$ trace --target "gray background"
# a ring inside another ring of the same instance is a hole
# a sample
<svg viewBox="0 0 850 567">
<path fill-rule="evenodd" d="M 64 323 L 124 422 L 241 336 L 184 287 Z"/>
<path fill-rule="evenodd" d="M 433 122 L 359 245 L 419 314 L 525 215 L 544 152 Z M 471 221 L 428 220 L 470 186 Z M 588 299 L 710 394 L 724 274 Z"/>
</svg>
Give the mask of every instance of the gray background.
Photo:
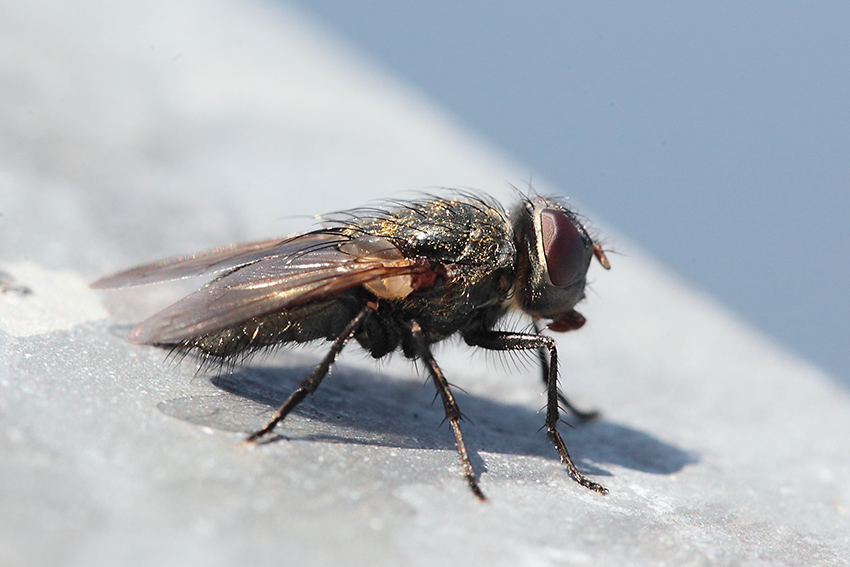
<svg viewBox="0 0 850 567">
<path fill-rule="evenodd" d="M 849 268 L 850 168 L 850 6 L 845 2 L 562 2 L 553 0 L 522 2 L 431 2 L 295 0 L 361 50 L 453 112 L 457 118 L 527 164 L 526 178 L 543 177 L 615 226 L 689 280 L 797 352 L 829 370 L 844 386 L 850 385 L 850 359 L 846 348 L 850 333 Z"/>
<path fill-rule="evenodd" d="M 156 258 L 312 227 L 317 214 L 444 185 L 485 188 L 506 203 L 515 198 L 505 181 L 521 184 L 532 167 L 498 151 L 416 90 L 383 73 L 284 4 L 231 0 L 125 2 L 35 0 L 0 4 L 0 263 L 6 289 L 0 295 L 0 565 L 553 565 L 846 565 L 850 556 L 850 400 L 846 389 L 651 258 L 613 225 L 591 214 L 592 226 L 619 250 L 610 273 L 592 266 L 583 330 L 558 336 L 562 386 L 577 404 L 604 412 L 597 422 L 561 428 L 580 470 L 611 489 L 604 498 L 570 482 L 541 428 L 543 399 L 537 370 L 530 359 L 488 356 L 447 340 L 434 354 L 457 390 L 468 446 L 489 504 L 479 505 L 464 486 L 448 428 L 432 388 L 415 366 L 397 357 L 377 365 L 356 348 L 347 349 L 330 379 L 279 428 L 283 439 L 251 450 L 240 444 L 247 432 L 258 428 L 324 352 L 324 345 L 259 358 L 231 374 L 199 373 L 190 359 L 178 365 L 160 349 L 129 344 L 122 338 L 132 324 L 198 286 L 198 281 L 107 292 L 92 291 L 86 284 L 103 274 Z M 543 192 L 566 190 L 537 176 L 534 185 Z"/>
</svg>

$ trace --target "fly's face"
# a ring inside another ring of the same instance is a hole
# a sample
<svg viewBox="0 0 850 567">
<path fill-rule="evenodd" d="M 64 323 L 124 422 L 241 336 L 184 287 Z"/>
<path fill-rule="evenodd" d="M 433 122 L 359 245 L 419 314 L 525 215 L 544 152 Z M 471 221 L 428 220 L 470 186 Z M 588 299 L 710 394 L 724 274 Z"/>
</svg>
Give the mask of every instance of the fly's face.
<svg viewBox="0 0 850 567">
<path fill-rule="evenodd" d="M 557 330 L 567 330 L 583 323 L 583 318 L 572 309 L 583 297 L 590 260 L 595 256 L 607 270 L 610 266 L 600 245 L 594 243 L 585 228 L 573 212 L 554 199 L 537 198 L 522 203 L 511 213 L 517 240 L 521 268 L 517 284 L 520 309 L 536 318 L 550 318 L 555 320 L 550 328 Z"/>
</svg>

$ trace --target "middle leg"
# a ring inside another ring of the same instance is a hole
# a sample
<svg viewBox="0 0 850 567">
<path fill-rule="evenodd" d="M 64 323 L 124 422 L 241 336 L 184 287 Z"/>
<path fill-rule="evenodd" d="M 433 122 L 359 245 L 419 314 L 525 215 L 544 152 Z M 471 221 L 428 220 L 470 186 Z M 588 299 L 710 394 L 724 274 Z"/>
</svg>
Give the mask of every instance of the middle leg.
<svg viewBox="0 0 850 567">
<path fill-rule="evenodd" d="M 474 470 L 471 464 L 459 424 L 462 415 L 451 391 L 448 383 L 432 355 L 423 331 L 419 323 L 414 320 L 410 324 L 410 331 L 415 343 L 419 356 L 426 365 L 441 398 L 444 406 L 446 418 L 449 422 L 455 438 L 463 472 L 469 487 L 475 496 L 481 501 L 485 502 L 486 498 L 477 483 Z"/>
</svg>

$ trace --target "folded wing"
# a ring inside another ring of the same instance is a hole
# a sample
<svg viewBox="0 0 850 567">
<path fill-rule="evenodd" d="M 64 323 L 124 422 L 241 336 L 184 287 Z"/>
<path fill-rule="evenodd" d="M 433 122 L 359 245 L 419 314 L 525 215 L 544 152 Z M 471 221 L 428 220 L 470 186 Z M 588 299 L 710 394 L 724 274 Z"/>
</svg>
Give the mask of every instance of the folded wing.
<svg viewBox="0 0 850 567">
<path fill-rule="evenodd" d="M 331 296 L 360 285 L 410 275 L 427 273 L 431 270 L 426 263 L 406 258 L 387 240 L 372 236 L 353 238 L 333 233 L 309 233 L 281 241 L 264 241 L 145 265 L 95 282 L 96 287 L 117 287 L 162 281 L 200 274 L 230 271 L 174 304 L 139 324 L 127 337 L 132 342 L 142 344 L 172 344 L 232 327 L 251 319 Z"/>
<path fill-rule="evenodd" d="M 255 262 L 272 253 L 276 255 L 286 254 L 287 250 L 296 246 L 300 248 L 307 246 L 308 242 L 301 242 L 296 245 L 292 242 L 301 239 L 316 241 L 316 245 L 322 245 L 326 240 L 323 235 L 308 234 L 291 238 L 280 238 L 248 243 L 243 243 L 184 256 L 171 258 L 143 265 L 102 278 L 89 285 L 93 288 L 98 289 L 129 287 L 156 283 L 205 274 L 216 273 Z"/>
</svg>

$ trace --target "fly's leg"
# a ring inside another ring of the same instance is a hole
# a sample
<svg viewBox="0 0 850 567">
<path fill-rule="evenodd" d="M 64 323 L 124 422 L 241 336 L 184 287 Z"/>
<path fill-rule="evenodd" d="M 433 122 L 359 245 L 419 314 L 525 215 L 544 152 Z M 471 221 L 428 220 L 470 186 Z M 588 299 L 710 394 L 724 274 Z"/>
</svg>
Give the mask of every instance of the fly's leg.
<svg viewBox="0 0 850 567">
<path fill-rule="evenodd" d="M 568 410 L 574 415 L 583 421 L 589 421 L 595 419 L 599 416 L 599 411 L 594 410 L 590 411 L 584 411 L 575 407 L 559 390 L 557 393 L 558 399 L 562 406 Z M 548 386 L 550 370 L 548 352 L 546 348 L 538 348 L 537 350 L 542 372 L 542 381 Z M 541 330 L 536 319 L 535 319 L 533 326 L 535 333 L 539 334 Z"/>
<path fill-rule="evenodd" d="M 312 395 L 329 372 L 331 367 L 344 347 L 358 329 L 360 324 L 365 317 L 377 309 L 375 304 L 369 303 L 357 314 L 334 341 L 329 352 L 310 374 L 302 381 L 296 389 L 281 406 L 271 420 L 261 429 L 253 433 L 246 439 L 246 443 L 254 443 L 260 438 L 269 433 L 299 404 L 305 399 L 308 394 Z"/>
<path fill-rule="evenodd" d="M 471 464 L 459 424 L 462 415 L 451 391 L 448 383 L 432 355 L 421 326 L 415 321 L 411 321 L 410 326 L 411 334 L 414 340 L 420 357 L 427 367 L 444 405 L 446 418 L 449 422 L 454 435 L 463 473 L 472 492 L 481 501 L 485 502 L 486 498 L 477 483 L 474 470 Z"/>
<path fill-rule="evenodd" d="M 581 485 L 600 494 L 604 494 L 608 492 L 605 487 L 588 479 L 577 470 L 557 429 L 560 419 L 558 402 L 557 363 L 557 353 L 554 339 L 544 335 L 535 335 L 516 333 L 489 331 L 476 334 L 465 336 L 467 343 L 474 346 L 478 346 L 486 349 L 503 351 L 541 349 L 547 350 L 549 355 L 549 370 L 546 378 L 547 388 L 547 407 L 545 423 L 548 434 L 569 474 Z"/>
</svg>

